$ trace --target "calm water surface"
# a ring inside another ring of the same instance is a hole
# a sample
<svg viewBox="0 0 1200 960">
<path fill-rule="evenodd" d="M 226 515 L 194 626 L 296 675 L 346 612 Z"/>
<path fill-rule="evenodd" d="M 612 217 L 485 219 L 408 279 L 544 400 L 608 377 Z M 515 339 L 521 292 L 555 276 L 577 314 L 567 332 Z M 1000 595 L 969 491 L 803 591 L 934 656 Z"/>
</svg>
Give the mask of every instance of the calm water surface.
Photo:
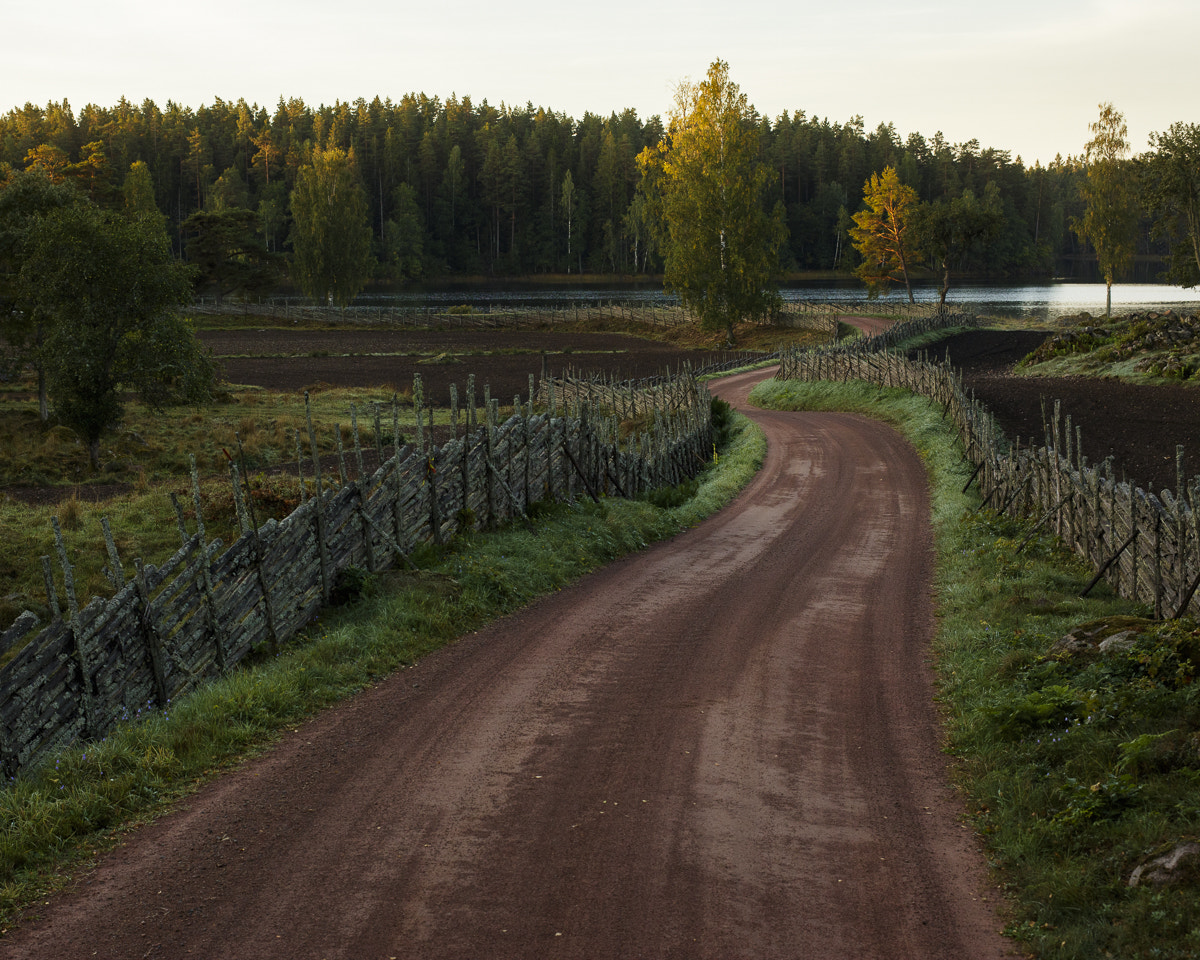
<svg viewBox="0 0 1200 960">
<path fill-rule="evenodd" d="M 636 305 L 669 305 L 677 301 L 656 286 L 565 289 L 560 287 L 451 290 L 360 297 L 356 302 L 363 305 L 398 304 L 435 308 L 466 303 L 477 308 L 559 307 L 574 303 L 580 306 L 613 303 Z M 1047 283 L 1006 286 L 976 284 L 952 288 L 947 301 L 984 314 L 1008 317 L 1031 316 L 1042 320 L 1086 311 L 1101 316 L 1105 308 L 1105 285 L 1080 283 Z M 1200 312 L 1200 291 L 1158 284 L 1118 284 L 1113 287 L 1112 301 L 1114 314 L 1153 309 L 1172 309 L 1185 312 Z M 857 283 L 789 287 L 780 291 L 785 300 L 850 303 L 866 301 L 865 289 Z M 918 302 L 937 302 L 936 286 L 918 286 L 913 291 Z M 879 300 L 884 303 L 903 302 L 906 298 L 904 291 L 894 289 Z"/>
</svg>

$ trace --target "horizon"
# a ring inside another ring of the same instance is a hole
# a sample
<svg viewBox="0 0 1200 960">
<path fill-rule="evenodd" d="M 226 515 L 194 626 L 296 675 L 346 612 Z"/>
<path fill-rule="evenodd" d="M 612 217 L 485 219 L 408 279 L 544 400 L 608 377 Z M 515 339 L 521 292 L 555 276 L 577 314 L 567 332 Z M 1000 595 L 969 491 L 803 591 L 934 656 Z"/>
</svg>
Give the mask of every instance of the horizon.
<svg viewBox="0 0 1200 960">
<path fill-rule="evenodd" d="M 1200 6 L 1180 0 L 1146 0 L 1134 6 L 1115 0 L 1017 0 L 998 18 L 984 4 L 928 0 L 901 9 L 880 0 L 867 0 L 850 14 L 809 3 L 780 11 L 759 0 L 740 6 L 736 17 L 714 4 L 646 8 L 621 0 L 601 13 L 563 13 L 546 0 L 525 0 L 502 11 L 471 0 L 452 16 L 408 2 L 386 7 L 375 0 L 348 0 L 333 20 L 315 0 L 260 0 L 244 5 L 218 0 L 199 24 L 183 9 L 156 11 L 153 23 L 133 0 L 118 0 L 104 11 L 80 0 L 66 0 L 50 14 L 26 6 L 9 14 L 15 35 L 32 39 L 9 53 L 0 69 L 0 111 L 67 100 L 76 116 L 83 106 L 172 102 L 190 108 L 243 99 L 271 111 L 281 99 L 299 98 L 311 106 L 421 94 L 445 102 L 452 96 L 518 109 L 530 104 L 575 119 L 634 110 L 642 120 L 668 114 L 678 82 L 701 78 L 715 58 L 730 63 L 730 75 L 760 114 L 775 123 L 783 112 L 843 124 L 860 115 L 867 133 L 890 122 L 903 143 L 912 133 L 1004 151 L 1030 167 L 1081 154 L 1101 102 L 1111 102 L 1126 117 L 1132 154 L 1145 152 L 1151 132 L 1198 119 L 1182 77 L 1192 39 L 1200 30 Z M 781 42 L 763 43 L 764 23 Z M 875 40 L 861 40 L 864 23 Z"/>
</svg>

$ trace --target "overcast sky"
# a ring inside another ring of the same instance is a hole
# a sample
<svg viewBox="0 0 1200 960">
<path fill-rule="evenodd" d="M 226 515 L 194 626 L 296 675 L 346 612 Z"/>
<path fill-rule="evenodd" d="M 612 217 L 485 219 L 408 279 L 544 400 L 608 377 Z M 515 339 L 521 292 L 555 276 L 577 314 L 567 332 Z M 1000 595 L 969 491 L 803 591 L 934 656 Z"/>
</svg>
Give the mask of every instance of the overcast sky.
<svg viewBox="0 0 1200 960">
<path fill-rule="evenodd" d="M 1126 116 L 1134 152 L 1145 150 L 1149 134 L 1177 121 L 1200 122 L 1195 46 L 1200 35 L 1200 2 L 1190 0 L 913 0 L 909 2 L 780 0 L 606 0 L 596 3 L 399 0 L 213 0 L 200 4 L 151 4 L 129 0 L 61 0 L 55 3 L 23 3 L 7 10 L 0 73 L 0 110 L 66 98 L 76 112 L 88 102 L 110 107 L 121 97 L 198 106 L 220 97 L 274 107 L 280 98 L 298 97 L 314 105 L 419 92 L 444 99 L 455 93 L 492 104 L 543 106 L 576 118 L 634 108 L 642 118 L 667 113 L 678 81 L 701 78 L 714 58 L 729 62 L 731 76 L 764 116 L 796 111 L 842 123 L 861 114 L 868 130 L 891 121 L 902 138 L 913 132 L 1008 150 L 1029 164 L 1081 152 L 1101 101 L 1111 101 Z"/>
</svg>

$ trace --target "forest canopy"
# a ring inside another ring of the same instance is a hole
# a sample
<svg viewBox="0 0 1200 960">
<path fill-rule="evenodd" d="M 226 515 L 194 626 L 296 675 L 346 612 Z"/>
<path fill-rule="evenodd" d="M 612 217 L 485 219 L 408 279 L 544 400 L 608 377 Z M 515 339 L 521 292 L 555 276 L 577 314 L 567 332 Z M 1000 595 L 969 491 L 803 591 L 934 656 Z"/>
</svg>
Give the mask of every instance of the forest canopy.
<svg viewBox="0 0 1200 960">
<path fill-rule="evenodd" d="M 11 110 L 0 119 L 0 181 L 7 170 L 42 169 L 57 181 L 70 181 L 99 205 L 119 210 L 134 187 L 144 196 L 147 175 L 177 255 L 188 258 L 188 220 L 198 213 L 244 212 L 233 218 L 253 234 L 235 247 L 257 246 L 292 257 L 298 235 L 293 193 L 315 158 L 337 149 L 351 158 L 363 199 L 363 227 L 372 240 L 368 261 L 375 280 L 401 283 L 418 277 L 543 275 L 585 272 L 626 276 L 662 273 L 664 255 L 636 157 L 662 142 L 667 131 L 658 115 L 644 120 L 631 110 L 576 119 L 530 104 L 517 107 L 408 93 L 398 101 L 378 98 L 314 107 L 297 99 L 281 100 L 272 108 L 222 100 L 196 108 L 147 101 L 73 110 L 66 101 Z M 769 173 L 763 203 L 780 206 L 787 232 L 779 254 L 779 271 L 855 271 L 861 257 L 850 241 L 853 215 L 863 208 L 863 183 L 889 167 L 928 204 L 970 195 L 994 198 L 1001 226 L 955 254 L 954 272 L 996 277 L 1062 276 L 1095 279 L 1095 253 L 1069 227 L 1084 211 L 1080 188 L 1085 176 L 1083 160 L 1069 157 L 1029 167 L 1005 150 L 914 134 L 902 139 L 890 123 L 866 130 L 861 116 L 839 123 L 797 111 L 757 120 L 757 155 Z M 1137 226 L 1132 278 L 1155 280 L 1170 262 L 1170 234 L 1144 216 Z"/>
</svg>

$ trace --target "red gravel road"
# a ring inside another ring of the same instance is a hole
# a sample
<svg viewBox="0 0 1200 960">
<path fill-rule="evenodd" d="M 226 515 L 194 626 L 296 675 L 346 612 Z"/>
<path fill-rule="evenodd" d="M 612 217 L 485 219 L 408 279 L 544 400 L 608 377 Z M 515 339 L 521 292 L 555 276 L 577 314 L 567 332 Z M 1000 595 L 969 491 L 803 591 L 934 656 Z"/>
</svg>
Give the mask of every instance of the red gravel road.
<svg viewBox="0 0 1200 960">
<path fill-rule="evenodd" d="M 137 832 L 72 889 L 0 943 L 0 956 L 30 958 L 348 958 L 749 958 L 970 960 L 1008 956 L 978 851 L 948 787 L 929 670 L 931 545 L 925 473 L 915 453 L 888 427 L 850 415 L 759 413 L 771 446 L 763 470 L 736 503 L 696 528 L 617 563 L 403 671 L 288 734 L 276 750 L 201 790 L 174 813 Z M 727 378 L 718 392 L 741 403 L 759 373 Z"/>
</svg>

